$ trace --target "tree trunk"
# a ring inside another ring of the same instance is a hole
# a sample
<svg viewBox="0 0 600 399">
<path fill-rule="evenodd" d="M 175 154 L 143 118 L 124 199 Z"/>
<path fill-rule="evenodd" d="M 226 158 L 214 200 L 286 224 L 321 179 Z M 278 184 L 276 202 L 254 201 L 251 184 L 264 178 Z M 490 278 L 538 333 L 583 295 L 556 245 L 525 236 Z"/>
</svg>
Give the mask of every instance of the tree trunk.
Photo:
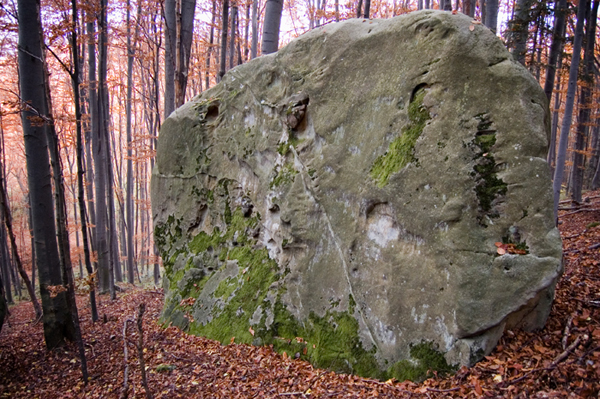
<svg viewBox="0 0 600 399">
<path fill-rule="evenodd" d="M 250 10 L 251 6 L 249 1 L 246 1 L 245 9 L 246 13 L 245 17 L 244 34 L 244 57 L 243 62 L 247 62 L 249 60 L 250 42 L 249 44 L 251 18 L 250 17 Z M 242 60 L 240 59 L 239 63 L 241 64 Z"/>
<path fill-rule="evenodd" d="M 55 190 L 56 218 L 58 245 L 60 260 L 62 284 L 66 291 L 66 301 L 71 320 L 71 327 L 73 331 L 73 339 L 76 343 L 79 352 L 83 381 L 87 384 L 88 380 L 87 363 L 76 303 L 74 280 L 71 259 L 71 255 L 67 216 L 67 206 L 65 197 L 64 186 L 58 138 L 55 128 L 54 121 L 52 114 L 52 104 L 50 92 L 49 74 L 47 63 L 43 62 L 44 70 L 44 80 L 46 100 L 49 121 L 46 130 L 48 144 Z"/>
<path fill-rule="evenodd" d="M 530 16 L 530 12 L 535 0 L 518 0 L 515 7 L 515 18 L 509 23 L 509 45 L 512 49 L 512 53 L 514 58 L 523 65 L 525 65 L 525 58 L 527 50 L 528 30 L 531 19 Z"/>
<path fill-rule="evenodd" d="M 562 49 L 564 44 L 565 28 L 565 22 L 567 15 L 567 0 L 558 0 L 556 4 L 556 8 L 554 12 L 554 27 L 552 31 L 552 43 L 550 46 L 550 53 L 548 57 L 548 64 L 546 68 L 546 81 L 544 84 L 544 93 L 550 102 L 552 99 L 552 90 L 554 87 L 554 79 L 556 75 L 557 62 L 562 53 Z"/>
<path fill-rule="evenodd" d="M 560 91 L 561 83 L 559 78 L 556 84 L 556 92 L 555 96 L 554 105 L 552 109 L 552 118 L 551 133 L 549 149 L 547 160 L 551 170 L 551 174 L 553 177 L 555 170 L 556 144 L 556 140 L 558 128 L 560 105 L 561 101 L 561 95 Z M 561 70 L 562 66 L 562 56 L 558 61 L 557 69 Z"/>
<path fill-rule="evenodd" d="M 282 14 L 283 0 L 267 0 L 265 14 L 263 31 L 262 52 L 264 54 L 268 54 L 276 52 L 278 49 L 280 26 Z"/>
<path fill-rule="evenodd" d="M 573 153 L 573 163 L 571 172 L 572 188 L 571 199 L 576 202 L 581 202 L 582 198 L 584 163 L 584 152 L 588 134 L 592 102 L 591 104 L 592 90 L 594 82 L 594 54 L 596 31 L 596 23 L 598 11 L 599 0 L 595 0 L 590 11 L 589 1 L 587 7 L 586 41 L 584 52 L 582 74 L 581 78 L 582 84 L 580 89 L 578 102 L 579 112 L 576 134 L 575 147 Z"/>
<path fill-rule="evenodd" d="M 0 332 L 1 332 L 4 321 L 6 318 L 7 313 L 8 315 L 8 309 L 7 302 L 5 298 L 4 286 L 3 285 L 2 275 L 0 272 Z"/>
<path fill-rule="evenodd" d="M 451 0 L 440 0 L 440 9 L 444 10 L 445 11 L 452 11 L 452 5 Z"/>
<path fill-rule="evenodd" d="M 486 0 L 486 11 L 485 24 L 492 32 L 496 33 L 497 29 L 498 5 L 498 0 Z"/>
<path fill-rule="evenodd" d="M 251 59 L 257 58 L 258 50 L 258 0 L 252 0 L 252 34 L 251 55 Z"/>
<path fill-rule="evenodd" d="M 358 0 L 357 9 L 357 18 L 361 18 L 363 16 L 362 9 L 363 0 Z"/>
<path fill-rule="evenodd" d="M 61 268 L 55 228 L 51 177 L 46 132 L 49 122 L 46 116 L 48 111 L 42 49 L 42 32 L 39 3 L 35 0 L 18 0 L 19 40 L 19 49 L 18 54 L 20 91 L 23 103 L 21 114 L 27 163 L 28 181 L 32 207 L 36 250 L 36 262 L 38 269 L 43 312 L 45 342 L 48 349 L 52 349 L 64 344 L 65 340 L 73 340 L 75 336 L 72 317 L 68 304 L 66 291 L 57 292 L 62 285 Z"/>
<path fill-rule="evenodd" d="M 472 18 L 474 17 L 475 13 L 476 4 L 476 0 L 463 0 L 462 3 L 462 10 L 463 14 L 470 16 Z"/>
<path fill-rule="evenodd" d="M 82 241 L 84 252 L 84 258 L 86 270 L 90 279 L 89 292 L 90 297 L 91 315 L 94 322 L 98 320 L 95 291 L 95 281 L 92 268 L 87 230 L 86 209 L 84 189 L 83 145 L 82 138 L 82 127 L 81 122 L 82 118 L 80 92 L 80 75 L 79 50 L 77 36 L 77 17 L 78 13 L 76 0 L 72 0 L 72 11 L 73 29 L 71 33 L 71 50 L 75 61 L 73 72 L 71 76 L 73 88 L 76 120 L 77 147 L 76 149 L 77 153 L 76 157 L 77 167 L 78 191 L 78 198 L 79 212 L 81 216 L 81 223 Z"/>
<path fill-rule="evenodd" d="M 236 24 L 238 11 L 238 7 L 235 3 L 232 7 L 230 21 L 229 57 L 229 69 L 234 68 L 235 64 L 235 53 L 236 31 Z"/>
<path fill-rule="evenodd" d="M 369 19 L 370 17 L 370 12 L 371 0 L 364 0 L 365 2 L 364 13 L 364 17 L 365 19 Z"/>
<path fill-rule="evenodd" d="M 563 179 L 569 135 L 572 119 L 575 95 L 577 87 L 578 74 L 584 23 L 588 0 L 580 0 L 577 16 L 577 21 L 569 77 L 567 93 L 559 143 L 553 184 L 554 212 L 555 218 L 557 218 L 558 212 L 558 206 Z"/>
<path fill-rule="evenodd" d="M 176 0 L 165 0 L 163 10 L 165 26 L 165 74 L 164 103 L 164 117 L 165 119 L 175 110 L 175 56 L 176 52 L 175 48 L 176 44 Z"/>
<path fill-rule="evenodd" d="M 210 86 L 210 66 L 214 43 L 214 33 L 216 18 L 216 0 L 212 0 L 212 17 L 211 21 L 209 37 L 209 41 L 206 58 L 205 86 L 207 90 Z"/>
<path fill-rule="evenodd" d="M 175 36 L 179 38 L 176 50 L 176 55 L 177 59 L 175 63 L 176 67 L 175 74 L 175 106 L 176 108 L 184 104 L 188 79 L 189 63 L 191 52 L 191 47 L 193 36 L 193 26 L 195 14 L 196 0 L 177 0 L 178 5 L 176 19 L 180 23 L 175 23 L 179 28 Z"/>
<path fill-rule="evenodd" d="M 107 147 L 107 122 L 106 117 L 108 113 L 106 109 L 106 73 L 107 63 L 106 20 L 104 19 L 106 8 L 105 0 L 101 0 L 101 9 L 98 21 L 99 38 L 98 49 L 99 61 L 97 94 L 97 111 L 98 122 L 94 134 L 94 161 L 96 182 L 95 187 L 96 215 L 97 220 L 96 227 L 96 247 L 97 253 L 99 289 L 101 293 L 106 293 L 111 289 L 110 272 L 110 259 L 108 237 L 107 203 L 107 188 L 108 184 L 107 171 L 108 154 Z"/>
<path fill-rule="evenodd" d="M 133 184 L 132 139 L 131 113 L 132 103 L 133 67 L 134 53 L 135 51 L 131 43 L 130 10 L 130 1 L 127 1 L 127 46 L 128 50 L 127 75 L 127 89 L 126 112 L 126 129 L 127 151 L 127 182 L 125 206 L 126 212 L 126 224 L 127 230 L 126 239 L 127 261 L 127 275 L 129 284 L 134 284 L 133 245 Z"/>
<path fill-rule="evenodd" d="M 36 320 L 42 317 L 42 309 L 37 299 L 34 288 L 30 280 L 23 267 L 18 251 L 15 235 L 12 226 L 12 216 L 10 210 L 4 177 L 4 161 L 0 158 L 0 201 L 2 208 L 3 218 L 11 245 L 12 253 L 19 273 L 25 284 L 35 311 Z"/>
<path fill-rule="evenodd" d="M 229 5 L 229 0 L 223 0 L 222 9 L 222 19 L 221 36 L 220 61 L 219 66 L 218 81 L 221 81 L 226 72 L 226 65 L 227 45 L 228 41 L 227 39 L 228 35 Z"/>
<path fill-rule="evenodd" d="M 7 302 L 10 304 L 14 303 L 11 290 L 12 288 L 10 270 L 10 257 L 7 245 L 7 240 L 6 233 L 4 225 L 3 219 L 0 225 L 0 254 L 2 258 L 0 261 L 0 266 L 1 268 L 0 273 L 3 277 L 4 287 L 4 293 L 6 296 Z M 0 214 L 0 220 L 2 217 Z"/>
</svg>

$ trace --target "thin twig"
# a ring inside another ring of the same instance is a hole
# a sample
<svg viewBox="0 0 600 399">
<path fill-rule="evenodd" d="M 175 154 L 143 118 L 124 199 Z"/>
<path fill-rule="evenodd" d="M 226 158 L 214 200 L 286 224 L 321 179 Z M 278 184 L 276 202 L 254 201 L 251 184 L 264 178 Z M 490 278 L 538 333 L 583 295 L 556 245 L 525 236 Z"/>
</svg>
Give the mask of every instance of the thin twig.
<svg viewBox="0 0 600 399">
<path fill-rule="evenodd" d="M 554 367 L 562 361 L 567 358 L 570 353 L 571 352 L 578 346 L 581 340 L 581 336 L 578 336 L 574 342 L 570 345 L 567 347 L 565 351 L 555 358 L 551 364 L 551 367 Z"/>
<path fill-rule="evenodd" d="M 564 329 L 564 332 L 562 340 L 562 346 L 563 350 L 565 350 L 567 346 L 568 340 L 570 333 L 570 326 L 573 320 L 574 316 L 575 315 L 571 315 L 568 319 Z"/>
<path fill-rule="evenodd" d="M 133 319 L 128 318 L 124 321 L 123 330 L 124 356 L 124 362 L 125 366 L 124 375 L 124 381 L 120 399 L 126 399 L 128 395 L 128 374 L 129 368 L 128 359 L 127 336 L 127 322 L 133 322 Z"/>
<path fill-rule="evenodd" d="M 451 392 L 460 390 L 460 387 L 456 387 L 448 389 L 439 389 L 431 388 L 427 387 L 426 389 L 429 391 L 433 392 L 442 393 Z"/>
<path fill-rule="evenodd" d="M 142 376 L 142 380 L 143 384 L 146 394 L 146 399 L 153 399 L 153 396 L 149 389 L 148 384 L 147 377 L 145 369 L 145 364 L 143 354 L 143 315 L 145 311 L 145 303 L 140 303 L 138 311 L 137 326 L 139 338 L 138 345 L 138 354 L 139 360 Z"/>
<path fill-rule="evenodd" d="M 575 211 L 566 213 L 558 216 L 560 218 L 581 212 L 588 211 L 600 211 L 600 209 L 596 208 L 582 208 Z"/>
</svg>

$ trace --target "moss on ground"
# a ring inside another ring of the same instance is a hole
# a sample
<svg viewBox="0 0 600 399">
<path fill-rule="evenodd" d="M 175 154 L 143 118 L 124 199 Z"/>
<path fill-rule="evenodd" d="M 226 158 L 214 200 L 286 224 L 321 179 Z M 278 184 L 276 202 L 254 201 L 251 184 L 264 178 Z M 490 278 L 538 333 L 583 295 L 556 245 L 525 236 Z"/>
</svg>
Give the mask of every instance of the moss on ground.
<svg viewBox="0 0 600 399">
<path fill-rule="evenodd" d="M 414 147 L 426 124 L 431 118 L 428 110 L 424 107 L 423 102 L 426 92 L 425 88 L 421 88 L 415 94 L 408 108 L 409 123 L 403 128 L 400 136 L 391 143 L 386 153 L 375 160 L 370 172 L 371 176 L 379 187 L 383 187 L 387 185 L 391 175 L 399 171 L 409 163 L 415 161 L 414 151 Z"/>
<path fill-rule="evenodd" d="M 431 342 L 424 342 L 411 347 L 410 352 L 411 358 L 397 362 L 393 366 L 389 368 L 388 372 L 389 376 L 401 381 L 409 380 L 417 382 L 421 382 L 428 378 L 433 376 L 434 370 L 439 377 L 449 373 L 455 372 L 457 368 L 448 364 L 445 359 L 443 354 L 439 352 Z"/>
</svg>

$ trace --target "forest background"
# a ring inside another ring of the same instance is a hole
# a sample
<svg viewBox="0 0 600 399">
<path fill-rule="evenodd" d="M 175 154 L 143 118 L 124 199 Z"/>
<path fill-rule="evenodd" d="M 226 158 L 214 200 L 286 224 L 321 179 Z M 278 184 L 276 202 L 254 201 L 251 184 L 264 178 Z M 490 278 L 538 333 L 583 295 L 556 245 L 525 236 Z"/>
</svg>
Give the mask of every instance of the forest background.
<svg viewBox="0 0 600 399">
<path fill-rule="evenodd" d="M 74 297 L 75 285 L 89 293 L 93 319 L 99 318 L 95 308 L 95 289 L 112 297 L 127 283 L 139 286 L 144 280 L 160 285 L 160 260 L 153 242 L 149 187 L 160 123 L 177 107 L 217 83 L 228 70 L 261 54 L 271 53 L 296 36 L 322 25 L 350 18 L 389 18 L 426 7 L 464 13 L 496 32 L 517 59 L 530 70 L 548 95 L 552 118 L 550 150 L 548 158 L 554 177 L 555 211 L 561 195 L 569 195 L 575 203 L 582 202 L 582 191 L 600 187 L 600 150 L 597 18 L 599 0 L 553 1 L 529 0 L 359 0 L 355 1 L 297 0 L 99 0 L 82 2 L 61 0 L 2 0 L 0 11 L 0 169 L 2 200 L 0 235 L 0 285 L 5 302 L 41 295 L 42 305 L 35 308 L 39 316 L 43 308 L 47 347 L 51 348 L 79 335 Z M 56 253 L 48 258 L 42 237 L 45 228 Z M 62 310 L 70 315 L 57 327 L 49 316 Z M 44 142 L 40 154 L 27 147 L 35 135 Z M 40 91 L 32 96 L 26 86 L 38 77 Z M 46 189 L 49 201 L 40 201 L 35 191 L 43 185 Z M 44 215 L 51 219 L 43 230 L 40 220 Z"/>
</svg>

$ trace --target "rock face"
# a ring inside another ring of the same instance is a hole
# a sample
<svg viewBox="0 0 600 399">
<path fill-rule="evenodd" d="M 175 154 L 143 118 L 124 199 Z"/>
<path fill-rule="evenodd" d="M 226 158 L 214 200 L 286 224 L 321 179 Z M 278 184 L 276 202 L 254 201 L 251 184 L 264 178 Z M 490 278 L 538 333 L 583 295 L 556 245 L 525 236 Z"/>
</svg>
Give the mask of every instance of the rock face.
<svg viewBox="0 0 600 399">
<path fill-rule="evenodd" d="M 213 339 L 267 345 L 334 370 L 375 377 L 420 378 L 428 368 L 446 369 L 457 364 L 471 364 L 492 350 L 505 328 L 541 328 L 546 320 L 561 267 L 561 240 L 554 221 L 549 170 L 545 160 L 548 138 L 548 111 L 545 96 L 533 77 L 515 61 L 490 31 L 463 15 L 424 10 L 388 20 L 352 20 L 312 30 L 272 55 L 264 56 L 231 70 L 219 84 L 174 112 L 163 124 L 152 182 L 152 199 L 156 241 L 166 266 L 164 320 Z"/>
</svg>

